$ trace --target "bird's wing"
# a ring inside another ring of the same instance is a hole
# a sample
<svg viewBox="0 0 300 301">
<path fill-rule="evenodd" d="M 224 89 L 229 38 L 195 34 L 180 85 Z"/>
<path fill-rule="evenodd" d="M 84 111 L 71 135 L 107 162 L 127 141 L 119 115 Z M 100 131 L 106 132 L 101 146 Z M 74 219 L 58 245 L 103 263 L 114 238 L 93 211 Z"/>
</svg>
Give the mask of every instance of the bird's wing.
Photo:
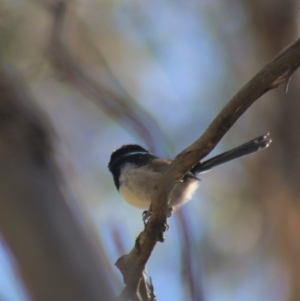
<svg viewBox="0 0 300 301">
<path fill-rule="evenodd" d="M 160 172 L 160 173 L 164 172 L 171 163 L 171 160 L 168 160 L 156 158 L 154 160 L 153 159 L 149 165 L 149 168 L 155 172 Z"/>
<path fill-rule="evenodd" d="M 154 172 L 160 172 L 160 173 L 164 172 L 171 163 L 172 162 L 171 160 L 161 159 L 157 158 L 152 161 L 149 166 Z M 189 172 L 183 177 L 183 180 L 190 178 L 200 181 L 193 173 Z"/>
</svg>

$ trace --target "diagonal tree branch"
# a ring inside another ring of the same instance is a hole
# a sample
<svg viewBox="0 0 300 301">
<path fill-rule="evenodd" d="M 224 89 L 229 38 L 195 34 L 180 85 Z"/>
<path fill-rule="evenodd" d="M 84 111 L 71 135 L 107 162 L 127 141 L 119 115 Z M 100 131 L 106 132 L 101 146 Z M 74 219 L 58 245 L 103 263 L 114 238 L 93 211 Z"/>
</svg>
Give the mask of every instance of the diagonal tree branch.
<svg viewBox="0 0 300 301">
<path fill-rule="evenodd" d="M 177 182 L 198 162 L 214 149 L 217 144 L 244 112 L 261 96 L 268 91 L 279 86 L 281 84 L 288 83 L 290 78 L 293 73 L 300 65 L 300 38 L 281 52 L 243 87 L 229 102 L 217 116 L 202 135 L 194 143 L 177 155 L 173 162 L 161 177 L 156 185 L 152 201 L 152 214 L 144 229 L 140 234 L 136 241 L 134 246 L 130 253 L 120 258 L 116 264 L 123 274 L 126 286 L 125 290 L 130 290 L 133 295 L 138 291 L 138 287 L 142 274 L 145 269 L 145 265 L 158 241 L 163 241 L 163 232 L 166 228 L 168 209 L 168 202 L 170 194 Z"/>
<path fill-rule="evenodd" d="M 157 184 L 152 201 L 152 215 L 144 230 L 137 239 L 132 251 L 119 259 L 116 264 L 123 274 L 126 287 L 121 295 L 136 300 L 145 300 L 140 294 L 139 285 L 143 278 L 145 266 L 157 241 L 163 241 L 163 232 L 166 227 L 169 195 L 176 184 L 195 164 L 209 153 L 244 112 L 261 96 L 268 91 L 282 84 L 288 85 L 290 77 L 300 64 L 300 40 L 297 40 L 280 53 L 254 77 L 234 96 L 210 125 L 201 137 L 177 156 Z M 124 124 L 128 123 L 136 131 L 142 136 L 148 135 L 146 139 L 153 145 L 152 136 L 134 112 L 133 108 L 128 106 L 127 100 L 121 98 L 94 81 L 84 72 L 65 45 L 61 35 L 63 31 L 67 0 L 59 0 L 55 2 L 43 0 L 35 0 L 45 5 L 52 14 L 54 22 L 51 41 L 50 56 L 53 66 L 67 77 L 70 82 L 84 94 L 93 99 L 107 112 L 112 116 L 121 115 L 121 119 Z"/>
</svg>

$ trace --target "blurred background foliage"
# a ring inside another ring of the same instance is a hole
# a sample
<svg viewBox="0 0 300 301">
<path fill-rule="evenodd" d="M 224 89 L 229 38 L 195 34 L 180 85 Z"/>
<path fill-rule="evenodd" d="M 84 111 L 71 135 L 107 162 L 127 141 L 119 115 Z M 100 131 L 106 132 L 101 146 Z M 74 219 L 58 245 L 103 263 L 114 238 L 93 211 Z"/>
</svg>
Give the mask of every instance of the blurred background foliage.
<svg viewBox="0 0 300 301">
<path fill-rule="evenodd" d="M 37 101 L 49 115 L 57 131 L 56 144 L 58 162 L 77 203 L 74 207 L 85 212 L 91 223 L 99 240 L 99 250 L 105 254 L 116 292 L 121 291 L 122 277 L 113 265 L 119 256 L 129 251 L 142 228 L 141 211 L 125 203 L 117 192 L 107 168 L 110 153 L 121 144 L 138 143 L 150 149 L 158 155 L 172 157 L 195 140 L 234 93 L 283 48 L 299 36 L 299 2 L 294 0 L 165 0 L 90 0 L 66 1 L 67 7 L 63 12 L 57 9 L 58 0 L 0 0 L 0 54 L 17 67 L 30 87 Z M 300 210 L 299 206 L 300 178 L 300 134 L 299 73 L 293 76 L 287 95 L 282 87 L 267 94 L 253 106 L 236 124 L 212 154 L 231 148 L 268 131 L 272 134 L 273 142 L 270 148 L 257 154 L 222 166 L 202 176 L 201 188 L 192 201 L 172 216 L 166 242 L 157 246 L 148 264 L 148 270 L 153 279 L 158 300 L 249 301 L 253 300 L 300 301 Z M 22 301 L 28 298 L 15 261 L 2 240 L 0 247 L 0 301 Z"/>
</svg>

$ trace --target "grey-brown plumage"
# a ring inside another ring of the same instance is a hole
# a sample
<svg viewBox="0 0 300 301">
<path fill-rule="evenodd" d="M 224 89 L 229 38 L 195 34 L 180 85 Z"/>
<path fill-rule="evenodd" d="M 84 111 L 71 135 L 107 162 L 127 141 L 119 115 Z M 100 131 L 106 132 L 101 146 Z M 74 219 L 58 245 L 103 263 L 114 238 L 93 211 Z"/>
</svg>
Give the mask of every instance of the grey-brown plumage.
<svg viewBox="0 0 300 301">
<path fill-rule="evenodd" d="M 148 209 L 151 203 L 151 199 L 155 184 L 161 173 L 163 173 L 171 162 L 171 160 L 161 159 L 151 154 L 139 145 L 132 144 L 130 145 L 124 145 L 112 153 L 108 167 L 113 176 L 115 184 L 120 193 L 127 202 L 134 206 L 144 209 Z M 181 182 L 177 183 L 170 197 L 170 205 L 176 209 L 191 199 L 199 184 L 199 180 L 196 175 L 207 171 L 216 166 L 249 154 L 256 152 L 269 146 L 272 140 L 268 138 L 268 134 L 256 138 L 238 147 L 214 157 L 206 161 L 197 163 L 184 177 Z"/>
</svg>

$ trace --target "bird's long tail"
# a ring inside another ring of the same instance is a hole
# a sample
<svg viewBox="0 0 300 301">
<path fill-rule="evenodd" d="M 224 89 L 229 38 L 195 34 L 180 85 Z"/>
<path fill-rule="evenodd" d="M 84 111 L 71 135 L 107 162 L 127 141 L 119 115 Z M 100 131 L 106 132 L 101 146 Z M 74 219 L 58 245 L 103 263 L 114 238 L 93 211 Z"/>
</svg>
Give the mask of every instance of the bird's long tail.
<svg viewBox="0 0 300 301">
<path fill-rule="evenodd" d="M 232 160 L 251 154 L 268 147 L 272 141 L 269 137 L 269 133 L 258 137 L 240 146 L 216 156 L 203 162 L 199 162 L 191 171 L 193 174 L 202 173 L 208 171 L 214 167 Z"/>
</svg>

